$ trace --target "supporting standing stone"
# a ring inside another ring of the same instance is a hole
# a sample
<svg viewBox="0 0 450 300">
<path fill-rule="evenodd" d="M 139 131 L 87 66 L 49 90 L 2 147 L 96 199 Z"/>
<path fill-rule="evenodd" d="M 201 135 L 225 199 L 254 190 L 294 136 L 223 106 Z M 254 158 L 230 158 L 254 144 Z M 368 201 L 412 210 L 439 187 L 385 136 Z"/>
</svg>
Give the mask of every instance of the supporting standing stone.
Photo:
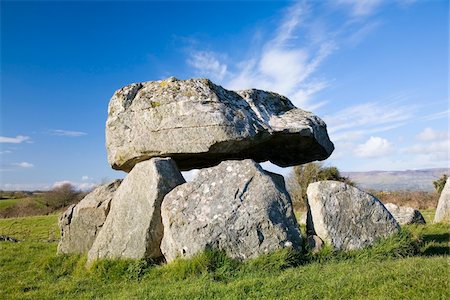
<svg viewBox="0 0 450 300">
<path fill-rule="evenodd" d="M 161 246 L 162 251 L 167 261 L 171 261 L 177 257 L 189 257 L 208 249 L 223 250 L 231 257 L 241 260 L 251 258 L 286 247 L 301 248 L 301 235 L 293 211 L 290 197 L 286 190 L 283 177 L 263 170 L 258 164 L 251 160 L 225 161 L 215 167 L 201 170 L 194 180 L 179 186 L 165 196 L 162 206 L 162 216 L 164 227 L 164 235 Z"/>
<path fill-rule="evenodd" d="M 97 235 L 104 223 L 109 212 L 111 201 L 115 192 L 121 183 L 121 180 L 116 180 L 111 183 L 99 186 L 81 200 L 78 204 L 70 206 L 62 215 L 59 220 L 58 224 L 61 230 L 61 239 L 58 246 L 58 253 L 87 253 L 91 247 Z"/>
<path fill-rule="evenodd" d="M 161 256 L 160 245 L 163 233 L 160 210 L 162 198 L 176 186 L 185 182 L 174 161 L 170 159 L 155 158 L 136 165 L 134 169 L 128 174 L 114 195 L 110 212 L 104 225 L 97 237 L 88 255 L 88 262 L 100 258 L 156 258 Z"/>
</svg>

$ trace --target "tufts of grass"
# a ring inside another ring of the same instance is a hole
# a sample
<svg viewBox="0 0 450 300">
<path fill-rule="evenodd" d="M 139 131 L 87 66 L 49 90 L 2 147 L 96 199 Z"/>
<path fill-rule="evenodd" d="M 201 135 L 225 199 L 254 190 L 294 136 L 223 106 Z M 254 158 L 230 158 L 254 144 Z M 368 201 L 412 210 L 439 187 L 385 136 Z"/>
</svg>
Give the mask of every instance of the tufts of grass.
<svg viewBox="0 0 450 300">
<path fill-rule="evenodd" d="M 284 270 L 288 268 L 295 267 L 301 265 L 305 263 L 305 259 L 303 253 L 294 250 L 290 248 L 286 248 L 267 254 L 262 255 L 254 259 L 249 260 L 244 263 L 242 269 L 245 272 L 278 272 Z"/>
<path fill-rule="evenodd" d="M 161 266 L 157 271 L 161 277 L 168 279 L 183 280 L 189 278 L 196 278 L 207 277 L 218 281 L 235 276 L 240 264 L 238 261 L 228 257 L 223 251 L 218 251 L 208 250 L 189 259 L 179 258 L 168 264 Z"/>
</svg>

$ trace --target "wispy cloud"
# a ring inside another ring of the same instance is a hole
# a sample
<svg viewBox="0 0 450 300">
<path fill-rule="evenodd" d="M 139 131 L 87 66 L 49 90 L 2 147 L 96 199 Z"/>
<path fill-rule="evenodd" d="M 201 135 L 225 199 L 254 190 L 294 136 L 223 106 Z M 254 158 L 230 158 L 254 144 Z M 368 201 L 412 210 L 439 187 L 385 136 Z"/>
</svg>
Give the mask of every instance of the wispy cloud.
<svg viewBox="0 0 450 300">
<path fill-rule="evenodd" d="M 347 107 L 332 114 L 325 115 L 323 119 L 327 122 L 330 133 L 342 133 L 345 131 L 353 131 L 357 128 L 372 132 L 391 130 L 400 126 L 404 125 L 406 121 L 410 120 L 415 116 L 416 106 L 408 104 L 403 100 L 403 96 L 395 96 L 382 101 L 362 103 Z"/>
<path fill-rule="evenodd" d="M 74 137 L 78 137 L 87 135 L 87 133 L 79 131 L 74 131 L 57 129 L 55 130 L 51 130 L 51 135 L 59 136 Z"/>
<path fill-rule="evenodd" d="M 194 67 L 198 71 L 201 76 L 205 76 L 210 78 L 214 80 L 219 80 L 219 81 L 223 79 L 227 73 L 227 66 L 225 63 L 221 63 L 218 57 L 218 54 L 210 51 L 192 51 L 187 61 L 190 66 Z"/>
<path fill-rule="evenodd" d="M 9 150 L 3 150 L 5 151 L 0 151 L 0 155 L 6 154 L 10 154 L 13 152 Z"/>
<path fill-rule="evenodd" d="M 423 118 L 423 120 L 429 121 L 434 120 L 445 118 L 448 118 L 450 115 L 450 110 L 446 110 L 444 111 L 435 113 L 428 115 Z"/>
<path fill-rule="evenodd" d="M 18 163 L 13 163 L 13 165 L 21 168 L 32 168 L 35 166 L 31 163 L 27 162 L 22 162 Z"/>
<path fill-rule="evenodd" d="M 230 60 L 228 64 L 223 61 L 222 57 L 229 57 L 228 55 L 206 51 L 190 51 L 187 63 L 195 68 L 197 73 L 207 76 L 215 76 L 224 87 L 231 89 L 238 89 L 257 88 L 275 91 L 288 97 L 298 106 L 306 109 L 315 108 L 325 104 L 325 100 L 312 104 L 308 103 L 309 99 L 328 85 L 326 80 L 313 77 L 321 64 L 335 49 L 335 45 L 332 39 L 325 40 L 321 37 L 317 37 L 312 29 L 303 25 L 305 20 L 309 15 L 309 9 L 305 1 L 300 1 L 289 7 L 285 12 L 273 36 L 259 48 L 252 52 L 250 56 L 238 59 Z"/>
<path fill-rule="evenodd" d="M 30 142 L 30 137 L 28 136 L 19 135 L 15 137 L 10 137 L 0 136 L 0 143 L 8 143 L 19 144 L 25 142 Z"/>
<path fill-rule="evenodd" d="M 379 7 L 383 2 L 383 0 L 339 0 L 334 3 L 338 5 L 343 5 L 349 7 L 352 15 L 359 17 L 360 16 L 366 16 L 374 13 Z"/>
</svg>

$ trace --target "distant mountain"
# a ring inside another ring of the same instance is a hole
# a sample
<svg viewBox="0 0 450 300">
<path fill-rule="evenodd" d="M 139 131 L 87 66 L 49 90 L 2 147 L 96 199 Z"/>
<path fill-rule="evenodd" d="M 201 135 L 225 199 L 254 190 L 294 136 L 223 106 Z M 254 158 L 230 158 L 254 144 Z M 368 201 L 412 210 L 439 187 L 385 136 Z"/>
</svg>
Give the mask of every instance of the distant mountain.
<svg viewBox="0 0 450 300">
<path fill-rule="evenodd" d="M 370 189 L 388 191 L 398 190 L 425 191 L 434 191 L 433 181 L 434 181 L 444 174 L 450 175 L 450 168 L 436 168 L 432 169 L 411 170 L 401 171 L 380 171 L 358 172 L 341 172 L 344 176 L 349 177 L 352 181 L 356 182 L 358 186 L 364 189 Z"/>
</svg>

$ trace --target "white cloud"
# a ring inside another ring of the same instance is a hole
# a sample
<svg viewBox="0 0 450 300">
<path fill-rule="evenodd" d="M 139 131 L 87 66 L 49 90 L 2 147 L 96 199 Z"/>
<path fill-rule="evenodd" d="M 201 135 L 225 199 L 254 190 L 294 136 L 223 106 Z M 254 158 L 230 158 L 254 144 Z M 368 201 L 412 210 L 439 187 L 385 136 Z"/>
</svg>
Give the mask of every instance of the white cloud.
<svg viewBox="0 0 450 300">
<path fill-rule="evenodd" d="M 59 136 L 76 137 L 84 136 L 88 134 L 87 133 L 79 131 L 73 131 L 57 129 L 58 130 L 52 130 L 51 133 L 52 135 Z"/>
<path fill-rule="evenodd" d="M 18 163 L 14 163 L 12 164 L 21 168 L 31 168 L 35 166 L 31 163 L 27 162 L 22 162 Z"/>
<path fill-rule="evenodd" d="M 189 59 L 187 60 L 188 64 L 195 68 L 200 75 L 212 78 L 212 79 L 221 80 L 223 79 L 227 72 L 227 64 L 221 63 L 217 54 L 213 52 L 209 51 L 193 51 L 191 54 Z"/>
<path fill-rule="evenodd" d="M 360 157 L 367 158 L 374 158 L 383 156 L 391 154 L 392 150 L 393 150 L 392 146 L 389 141 L 383 138 L 371 136 L 364 144 L 359 144 L 355 150 L 355 154 Z"/>
<path fill-rule="evenodd" d="M 81 180 L 83 181 L 87 181 L 92 180 L 92 178 L 86 175 L 82 176 Z"/>
<path fill-rule="evenodd" d="M 428 127 L 423 130 L 417 135 L 417 139 L 421 141 L 431 141 L 447 139 L 449 135 L 448 132 L 441 131 L 437 131 L 431 128 L 432 127 Z"/>
<path fill-rule="evenodd" d="M 444 153 L 448 155 L 449 149 L 450 140 L 449 139 L 445 139 L 445 140 L 433 142 L 432 143 L 420 144 L 416 144 L 406 149 L 405 151 L 411 153 L 421 154 L 440 153 Z"/>
<path fill-rule="evenodd" d="M 25 136 L 19 135 L 15 137 L 10 137 L 0 136 L 0 143 L 8 143 L 19 144 L 28 141 L 30 141 L 30 137 L 29 136 Z"/>
<path fill-rule="evenodd" d="M 341 5 L 345 5 L 351 8 L 351 14 L 355 16 L 366 16 L 371 14 L 375 12 L 378 7 L 382 4 L 383 0 L 338 0 L 335 4 Z"/>
<path fill-rule="evenodd" d="M 48 190 L 51 188 L 48 184 L 40 183 L 29 183 L 31 184 L 25 183 L 26 184 L 18 183 L 0 183 L 0 188 L 1 190 L 10 191 L 35 191 L 39 190 L 43 191 L 44 190 Z"/>
<path fill-rule="evenodd" d="M 0 154 L 10 154 L 13 152 L 9 150 L 3 150 L 5 151 L 0 151 Z"/>
<path fill-rule="evenodd" d="M 274 91 L 290 98 L 294 104 L 305 109 L 317 108 L 324 105 L 326 101 L 318 101 L 313 104 L 308 103 L 309 99 L 327 86 L 327 80 L 312 78 L 321 64 L 335 49 L 334 41 L 330 38 L 318 37 L 312 28 L 303 25 L 303 20 L 310 17 L 309 10 L 304 1 L 291 5 L 285 12 L 278 27 L 272 37 L 267 39 L 263 45 L 248 55 L 247 59 L 239 59 L 227 64 L 223 63 L 223 58 L 229 56 L 208 51 L 191 51 L 187 60 L 188 65 L 193 66 L 199 74 L 208 75 L 226 88 L 237 90 L 255 88 Z M 257 31 L 256 35 L 261 34 Z"/>
</svg>

